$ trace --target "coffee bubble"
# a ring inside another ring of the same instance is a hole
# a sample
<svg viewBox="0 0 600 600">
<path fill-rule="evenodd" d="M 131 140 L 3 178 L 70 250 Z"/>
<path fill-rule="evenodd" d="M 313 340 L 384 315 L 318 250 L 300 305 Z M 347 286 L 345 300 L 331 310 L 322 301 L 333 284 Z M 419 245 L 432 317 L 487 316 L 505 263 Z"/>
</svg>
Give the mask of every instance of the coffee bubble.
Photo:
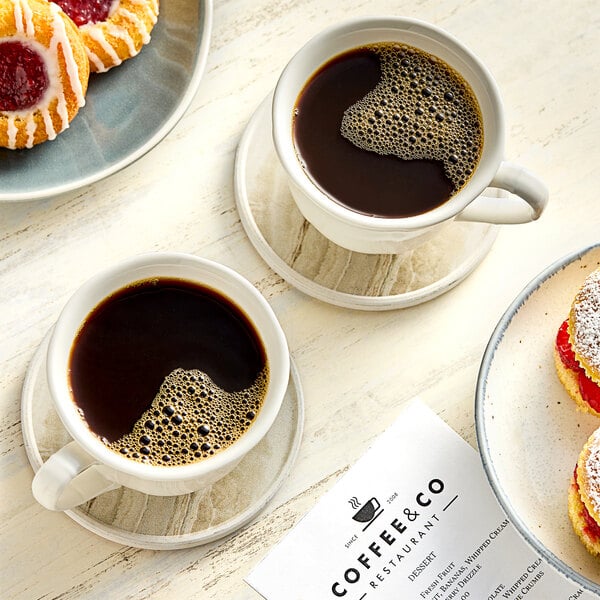
<svg viewBox="0 0 600 600">
<path fill-rule="evenodd" d="M 268 386 L 268 370 L 265 366 L 250 387 L 240 391 L 228 392 L 216 385 L 208 375 L 198 370 L 175 369 L 165 378 L 151 405 L 136 422 L 131 432 L 110 443 L 106 442 L 109 448 L 134 461 L 159 466 L 174 466 L 190 464 L 208 458 L 232 445 L 249 429 L 261 407 Z M 157 420 L 163 425 L 158 427 Z"/>
<path fill-rule="evenodd" d="M 483 128 L 481 114 L 477 100 L 469 85 L 460 74 L 444 62 L 417 48 L 388 42 L 365 47 L 379 57 L 382 77 L 376 87 L 344 112 L 340 133 L 358 148 L 384 155 L 393 155 L 404 160 L 431 160 L 440 161 L 455 193 L 462 187 L 476 168 L 483 147 Z"/>
</svg>

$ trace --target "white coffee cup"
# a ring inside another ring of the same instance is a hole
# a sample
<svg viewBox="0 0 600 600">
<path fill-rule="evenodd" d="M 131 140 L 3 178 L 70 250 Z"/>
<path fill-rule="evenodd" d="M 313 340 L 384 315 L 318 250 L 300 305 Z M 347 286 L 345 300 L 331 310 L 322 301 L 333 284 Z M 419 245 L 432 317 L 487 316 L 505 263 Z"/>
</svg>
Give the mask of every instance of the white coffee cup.
<svg viewBox="0 0 600 600">
<path fill-rule="evenodd" d="M 547 203 L 548 192 L 544 184 L 526 169 L 504 160 L 505 128 L 503 109 L 498 88 L 490 73 L 474 54 L 455 38 L 437 27 L 415 19 L 395 17 L 355 18 L 331 27 L 315 36 L 294 55 L 281 74 L 274 92 L 272 107 L 272 134 L 277 155 L 287 175 L 292 195 L 303 216 L 328 239 L 345 248 L 363 253 L 397 253 L 422 240 L 423 236 L 432 234 L 442 224 L 452 219 L 500 224 L 524 223 L 537 219 Z M 418 215 L 402 218 L 375 217 L 358 213 L 333 200 L 312 180 L 303 167 L 294 144 L 292 123 L 295 105 L 302 90 L 313 74 L 332 58 L 348 50 L 377 42 L 400 42 L 423 50 L 440 58 L 461 74 L 471 87 L 479 103 L 483 120 L 484 140 L 480 161 L 469 181 L 443 205 Z M 486 197 L 481 194 L 489 187 L 505 190 L 511 195 L 501 192 Z"/>
<path fill-rule="evenodd" d="M 254 286 L 230 268 L 208 260 L 189 255 L 176 253 L 152 253 L 137 256 L 120 263 L 93 277 L 77 290 L 61 312 L 50 339 L 46 362 L 49 388 L 54 407 L 73 441 L 51 456 L 36 473 L 32 485 L 33 496 L 46 508 L 54 510 L 67 510 L 111 489 L 123 486 L 153 495 L 177 495 L 196 491 L 210 485 L 231 471 L 239 462 L 268 432 L 278 413 L 287 388 L 290 368 L 287 343 L 280 325 L 270 306 Z M 71 349 L 82 323 L 97 305 L 113 293 L 133 282 L 157 277 L 166 277 L 186 280 L 212 289 L 229 299 L 248 317 L 262 341 L 269 370 L 269 381 L 263 404 L 251 426 L 235 443 L 212 456 L 190 464 L 178 466 L 155 466 L 136 462 L 110 449 L 89 429 L 73 399 L 68 376 Z"/>
</svg>

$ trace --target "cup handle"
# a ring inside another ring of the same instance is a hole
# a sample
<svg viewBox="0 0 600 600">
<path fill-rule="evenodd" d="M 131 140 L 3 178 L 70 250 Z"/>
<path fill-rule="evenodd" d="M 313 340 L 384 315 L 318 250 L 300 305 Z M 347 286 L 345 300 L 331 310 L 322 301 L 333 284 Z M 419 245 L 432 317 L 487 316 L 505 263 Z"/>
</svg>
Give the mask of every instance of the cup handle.
<svg viewBox="0 0 600 600">
<path fill-rule="evenodd" d="M 503 161 L 500 166 L 489 187 L 495 187 L 511 192 L 511 197 L 495 197 L 479 196 L 468 205 L 456 218 L 461 221 L 471 221 L 498 224 L 511 224 L 526 223 L 538 219 L 542 213 L 548 201 L 549 192 L 544 183 L 528 170 L 511 162 Z"/>
<path fill-rule="evenodd" d="M 32 484 L 32 491 L 36 500 L 47 509 L 60 511 L 71 509 L 104 492 L 121 486 L 109 480 L 101 474 L 95 466 L 98 462 L 81 448 L 76 442 L 72 441 L 54 454 L 45 462 L 35 474 Z"/>
</svg>

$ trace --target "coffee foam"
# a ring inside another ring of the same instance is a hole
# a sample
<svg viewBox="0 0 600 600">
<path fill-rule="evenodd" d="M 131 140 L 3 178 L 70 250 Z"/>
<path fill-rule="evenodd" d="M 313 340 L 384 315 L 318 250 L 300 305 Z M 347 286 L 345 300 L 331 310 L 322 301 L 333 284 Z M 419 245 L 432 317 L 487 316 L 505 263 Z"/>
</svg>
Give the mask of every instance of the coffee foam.
<svg viewBox="0 0 600 600">
<path fill-rule="evenodd" d="M 235 443 L 250 427 L 262 405 L 268 383 L 268 370 L 266 366 L 251 386 L 241 391 L 227 392 L 216 385 L 208 375 L 198 370 L 175 369 L 165 378 L 149 409 L 144 412 L 135 424 L 132 431 L 111 443 L 105 441 L 108 447 L 132 460 L 157 466 L 176 466 L 190 464 L 210 457 Z"/>
<path fill-rule="evenodd" d="M 423 51 L 410 46 L 391 43 L 383 43 L 365 46 L 379 57 L 381 66 L 381 80 L 373 90 L 345 111 L 341 126 L 341 134 L 359 148 L 385 155 L 394 155 L 404 160 L 419 159 L 441 161 L 447 176 L 453 184 L 453 194 L 464 185 L 476 168 L 483 144 L 483 125 L 478 103 L 470 87 L 461 75 L 441 60 Z"/>
</svg>

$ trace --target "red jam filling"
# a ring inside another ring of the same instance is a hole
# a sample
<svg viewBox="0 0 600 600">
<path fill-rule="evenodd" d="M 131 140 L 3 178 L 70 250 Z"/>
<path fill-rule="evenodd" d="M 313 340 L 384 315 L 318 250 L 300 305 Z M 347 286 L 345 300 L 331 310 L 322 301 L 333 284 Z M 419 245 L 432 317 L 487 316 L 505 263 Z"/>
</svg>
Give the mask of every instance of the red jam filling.
<svg viewBox="0 0 600 600">
<path fill-rule="evenodd" d="M 95 23 L 104 21 L 108 19 L 113 0 L 54 0 L 73 21 L 79 27 L 89 23 Z"/>
<path fill-rule="evenodd" d="M 572 347 L 569 340 L 568 325 L 568 320 L 565 320 L 561 325 L 558 331 L 556 339 L 556 346 L 561 360 L 566 368 L 576 371 L 580 371 L 580 367 L 576 359 Z"/>
<path fill-rule="evenodd" d="M 567 328 L 568 324 L 566 319 L 559 328 L 556 338 L 556 347 L 559 355 L 564 366 L 577 374 L 578 378 L 579 390 L 582 397 L 595 411 L 600 412 L 600 387 L 588 377 L 576 360 L 572 347 L 569 341 L 569 336 Z"/>
<path fill-rule="evenodd" d="M 600 526 L 590 514 L 582 501 L 582 509 L 578 515 L 583 518 L 585 523 L 583 531 L 593 543 L 598 543 L 600 540 Z M 580 494 L 578 481 L 577 480 L 577 466 L 574 471 L 574 484 L 578 494 Z"/>
<path fill-rule="evenodd" d="M 48 87 L 49 82 L 45 64 L 43 59 L 37 51 L 19 41 L 10 40 L 0 42 L 0 111 L 9 111 L 28 110 L 35 106 L 41 99 Z"/>
<path fill-rule="evenodd" d="M 600 412 L 600 387 L 588 377 L 582 369 L 578 373 L 578 378 L 579 390 L 584 401 L 586 401 L 595 411 Z"/>
</svg>

